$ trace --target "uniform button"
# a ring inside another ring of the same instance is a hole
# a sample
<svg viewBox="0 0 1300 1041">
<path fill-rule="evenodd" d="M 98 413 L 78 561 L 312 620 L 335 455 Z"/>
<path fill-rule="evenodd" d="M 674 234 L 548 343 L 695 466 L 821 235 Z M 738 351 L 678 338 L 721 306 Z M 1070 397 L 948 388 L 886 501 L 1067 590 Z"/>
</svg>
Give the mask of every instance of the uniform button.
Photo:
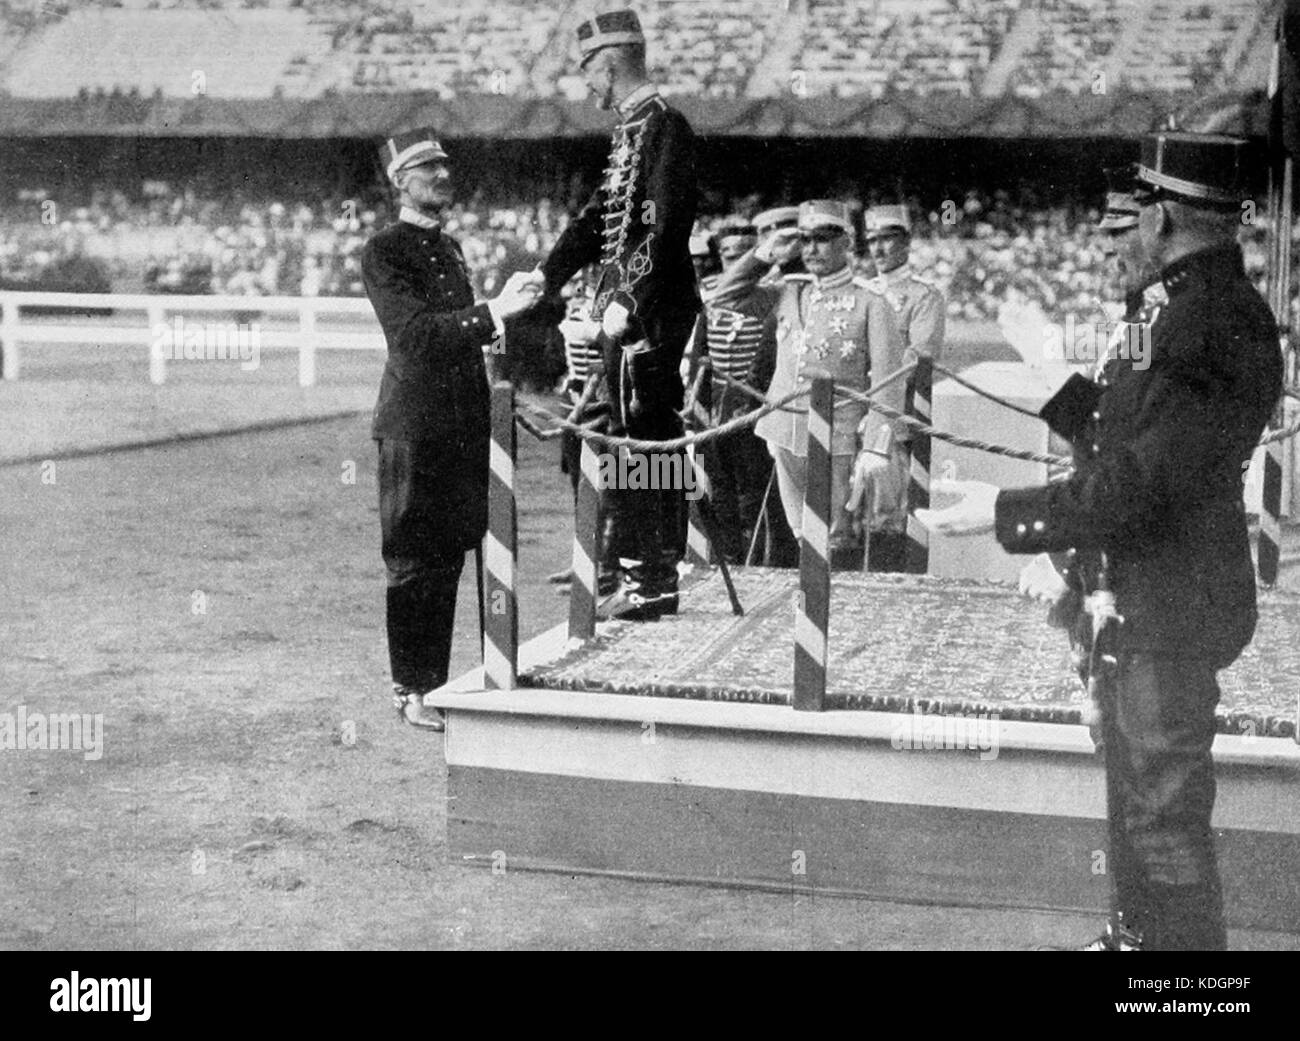
<svg viewBox="0 0 1300 1041">
<path fill-rule="evenodd" d="M 1045 530 L 1045 525 L 1044 521 L 1040 520 L 1036 520 L 1033 524 L 1033 529 L 1037 534 Z"/>
<path fill-rule="evenodd" d="M 1098 443 L 1094 442 L 1091 447 L 1094 453 L 1098 453 L 1100 448 Z"/>
<path fill-rule="evenodd" d="M 1022 535 L 1026 534 L 1027 529 L 1025 523 L 1020 523 L 1016 525 L 1016 535 Z"/>
<path fill-rule="evenodd" d="M 1100 420 L 1101 416 L 1099 411 L 1094 411 L 1092 414 L 1092 420 Z"/>
</svg>

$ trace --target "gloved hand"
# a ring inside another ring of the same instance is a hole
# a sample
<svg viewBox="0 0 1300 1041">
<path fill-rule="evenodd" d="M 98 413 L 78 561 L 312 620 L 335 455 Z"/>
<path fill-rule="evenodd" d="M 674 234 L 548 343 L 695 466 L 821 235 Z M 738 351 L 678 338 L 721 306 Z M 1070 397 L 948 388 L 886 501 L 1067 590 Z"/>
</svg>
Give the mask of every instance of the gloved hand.
<svg viewBox="0 0 1300 1041">
<path fill-rule="evenodd" d="M 866 449 L 859 452 L 854 462 L 850 493 L 844 509 L 851 515 L 854 534 L 866 532 L 881 530 L 902 511 L 907 479 L 906 466 L 906 454 L 899 448 L 893 448 L 888 456 Z"/>
<path fill-rule="evenodd" d="M 795 227 L 787 227 L 778 229 L 770 234 L 755 248 L 754 253 L 755 258 L 765 264 L 771 264 L 775 262 L 778 255 L 786 253 L 799 236 L 799 229 Z"/>
<path fill-rule="evenodd" d="M 605 309 L 602 321 L 602 329 L 607 337 L 616 342 L 621 340 L 628 330 L 629 324 L 629 313 L 626 307 L 616 302 L 610 302 Z"/>
<path fill-rule="evenodd" d="M 1022 594 L 1046 603 L 1055 603 L 1068 589 L 1066 582 L 1054 564 L 1049 554 L 1044 553 L 1036 556 L 1020 571 L 1018 587 Z"/>
</svg>

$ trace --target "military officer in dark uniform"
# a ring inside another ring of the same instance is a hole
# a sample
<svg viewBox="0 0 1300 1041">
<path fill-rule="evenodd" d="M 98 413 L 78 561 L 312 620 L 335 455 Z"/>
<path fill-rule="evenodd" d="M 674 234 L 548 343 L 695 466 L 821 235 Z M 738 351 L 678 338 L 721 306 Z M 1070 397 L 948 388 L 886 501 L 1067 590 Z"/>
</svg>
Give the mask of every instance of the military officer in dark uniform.
<svg viewBox="0 0 1300 1041">
<path fill-rule="evenodd" d="M 382 550 L 388 576 L 386 620 L 395 702 L 402 719 L 431 730 L 444 728 L 438 712 L 424 705 L 423 696 L 447 681 L 457 590 L 465 554 L 485 536 L 489 440 L 489 397 L 484 351 L 503 331 L 502 320 L 530 308 L 540 293 L 540 278 L 513 275 L 495 301 L 476 303 L 460 245 L 441 231 L 441 214 L 453 199 L 447 156 L 431 131 L 403 134 L 389 140 L 382 150 L 387 172 L 400 197 L 399 220 L 371 237 L 362 254 L 362 272 L 366 289 L 389 347 L 371 432 L 377 441 Z"/>
<path fill-rule="evenodd" d="M 1093 652 L 1093 680 L 1102 696 L 1102 748 L 1106 762 L 1115 912 L 1105 934 L 1090 949 L 1223 949 L 1226 935 L 1211 819 L 1215 790 L 1212 755 L 1219 671 L 1235 660 L 1252 636 L 1258 614 L 1241 476 L 1282 390 L 1282 362 L 1274 316 L 1246 276 L 1236 236 L 1245 181 L 1245 141 L 1222 136 L 1167 132 L 1144 138 L 1137 177 L 1140 243 L 1160 274 L 1169 298 L 1152 325 L 1152 354 L 1145 366 L 1119 356 L 1107 365 L 1105 387 L 1075 375 L 1041 411 L 1052 428 L 1076 445 L 1076 471 L 1068 480 L 1045 487 L 1003 491 L 975 482 L 938 482 L 936 490 L 965 492 L 963 500 L 944 512 L 917 511 L 933 529 L 952 534 L 993 529 L 1005 549 L 1022 554 L 1072 549 L 1094 558 L 1101 573 L 1089 602 L 1094 614 L 1118 616 L 1101 626 L 1114 664 Z"/>
<path fill-rule="evenodd" d="M 600 108 L 619 114 L 604 179 L 591 200 L 570 223 L 541 269 L 547 286 L 558 290 L 582 265 L 600 263 L 592 310 L 593 320 L 601 322 L 609 434 L 662 441 L 682 435 L 683 390 L 678 368 L 700 305 L 688 244 L 696 207 L 694 135 L 687 121 L 664 101 L 645 75 L 645 39 L 634 11 L 622 10 L 599 14 L 579 25 L 577 33 L 583 72 Z M 619 589 L 601 605 L 601 616 L 644 620 L 677 610 L 677 567 L 685 547 L 685 488 L 643 490 L 610 487 L 603 496 L 604 538 L 619 562 Z"/>
</svg>

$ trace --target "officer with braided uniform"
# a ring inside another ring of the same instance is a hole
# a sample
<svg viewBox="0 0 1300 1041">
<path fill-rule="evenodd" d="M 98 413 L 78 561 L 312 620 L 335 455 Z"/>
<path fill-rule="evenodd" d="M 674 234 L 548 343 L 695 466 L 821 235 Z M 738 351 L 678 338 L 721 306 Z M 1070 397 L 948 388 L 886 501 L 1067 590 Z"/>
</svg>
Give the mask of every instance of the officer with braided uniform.
<svg viewBox="0 0 1300 1041">
<path fill-rule="evenodd" d="M 645 75 L 645 38 L 634 11 L 621 10 L 595 15 L 577 28 L 583 75 L 601 110 L 616 109 L 619 119 L 602 183 L 582 211 L 571 221 L 542 268 L 547 287 L 558 288 L 586 263 L 600 264 L 591 317 L 601 325 L 608 435 L 663 441 L 682 435 L 683 387 L 677 370 L 700 306 L 688 244 L 696 206 L 694 135 L 685 118 L 667 105 Z M 683 555 L 685 539 L 684 488 L 637 489 L 605 488 L 602 498 L 606 544 L 619 561 L 619 589 L 600 605 L 601 616 L 643 621 L 677 610 L 677 565 Z"/>
<path fill-rule="evenodd" d="M 1241 478 L 1282 390 L 1283 367 L 1274 315 L 1247 278 L 1236 234 L 1246 181 L 1246 141 L 1218 135 L 1166 132 L 1145 137 L 1137 175 L 1138 239 L 1170 297 L 1151 326 L 1151 354 L 1144 364 L 1121 356 L 1108 363 L 1104 388 L 1076 373 L 1041 411 L 1054 430 L 1081 447 L 1070 479 L 1043 487 L 1002 491 L 976 482 L 938 482 L 936 490 L 964 492 L 963 501 L 943 512 L 917 511 L 934 530 L 954 534 L 993 530 L 1006 550 L 1021 553 L 1064 551 L 1094 554 L 1102 570 L 1088 605 L 1098 621 L 1089 679 L 1100 696 L 1111 837 L 1108 866 L 1114 886 L 1113 917 L 1104 935 L 1087 949 L 1218 950 L 1226 946 L 1223 901 L 1211 824 L 1215 787 L 1212 747 L 1220 692 L 1216 673 L 1233 662 L 1250 641 L 1257 621 L 1256 593 Z"/>
<path fill-rule="evenodd" d="M 457 593 L 465 552 L 477 545 L 486 533 L 489 441 L 489 391 L 483 351 L 504 331 L 503 321 L 532 307 L 541 291 L 536 276 L 513 274 L 495 300 L 477 304 L 460 244 L 441 231 L 442 214 L 453 198 L 446 153 L 429 129 L 392 137 L 383 148 L 384 166 L 400 197 L 399 219 L 369 239 L 361 257 L 365 288 L 389 347 L 371 432 L 378 445 L 378 475 L 383 556 L 388 576 L 386 623 L 395 702 L 400 717 L 413 725 L 440 731 L 444 725 L 436 709 L 424 704 L 424 696 L 447 681 Z"/>
<path fill-rule="evenodd" d="M 704 317 L 697 325 L 696 349 L 709 357 L 712 379 L 700 391 L 710 426 L 717 426 L 753 411 L 760 403 L 728 383 L 724 376 L 752 385 L 764 323 L 770 304 L 757 290 L 724 306 L 714 299 L 717 277 L 703 283 Z M 718 547 L 729 563 L 743 564 L 759 516 L 772 465 L 765 443 L 749 427 L 707 443 L 703 456 L 722 546 Z M 757 244 L 756 229 L 742 218 L 725 221 L 717 232 L 718 249 L 724 273 Z"/>
<path fill-rule="evenodd" d="M 866 279 L 854 275 L 850 262 L 851 223 L 846 205 L 836 200 L 811 200 L 799 206 L 797 228 L 781 232 L 744 257 L 720 278 L 715 299 L 720 306 L 731 306 L 756 291 L 774 298 L 764 332 L 770 343 L 758 355 L 769 368 L 757 378 L 768 387 L 767 398 L 772 402 L 809 385 L 814 375 L 826 372 L 841 386 L 862 391 L 902 365 L 903 346 L 891 307 Z M 863 557 L 862 530 L 877 532 L 882 522 L 895 514 L 906 486 L 899 481 L 896 457 L 900 449 L 894 424 L 859 402 L 842 399 L 836 402 L 832 447 L 832 473 L 830 545 L 833 567 L 861 569 Z M 774 458 L 780 496 L 790 528 L 797 535 L 801 528 L 806 479 L 807 401 L 803 400 L 762 417 L 755 428 Z M 805 272 L 784 275 L 778 287 L 764 288 L 760 281 L 792 230 L 799 240 Z M 860 473 L 864 484 L 877 486 L 863 496 L 866 524 L 849 506 L 854 475 Z M 900 379 L 881 391 L 878 401 L 899 411 L 903 405 L 903 385 Z"/>
</svg>

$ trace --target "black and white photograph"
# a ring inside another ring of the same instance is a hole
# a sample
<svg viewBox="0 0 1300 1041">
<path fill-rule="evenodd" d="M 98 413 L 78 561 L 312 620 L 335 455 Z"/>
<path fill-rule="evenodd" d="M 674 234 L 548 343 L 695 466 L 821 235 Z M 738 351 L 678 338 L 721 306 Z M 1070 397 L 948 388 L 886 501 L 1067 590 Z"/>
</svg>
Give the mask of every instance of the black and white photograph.
<svg viewBox="0 0 1300 1041">
<path fill-rule="evenodd" d="M 928 952 L 1177 951 L 1209 968 L 1115 971 L 1080 1016 L 1257 1015 L 1266 1005 L 1240 954 L 1300 950 L 1300 390 L 1293 330 L 1300 305 L 1293 161 L 1300 148 L 1300 0 L 0 0 L 0 948 L 42 959 L 21 1000 L 54 1017 L 104 1012 L 166 1026 L 164 978 L 103 956 L 176 952 L 783 951 Z"/>
</svg>

